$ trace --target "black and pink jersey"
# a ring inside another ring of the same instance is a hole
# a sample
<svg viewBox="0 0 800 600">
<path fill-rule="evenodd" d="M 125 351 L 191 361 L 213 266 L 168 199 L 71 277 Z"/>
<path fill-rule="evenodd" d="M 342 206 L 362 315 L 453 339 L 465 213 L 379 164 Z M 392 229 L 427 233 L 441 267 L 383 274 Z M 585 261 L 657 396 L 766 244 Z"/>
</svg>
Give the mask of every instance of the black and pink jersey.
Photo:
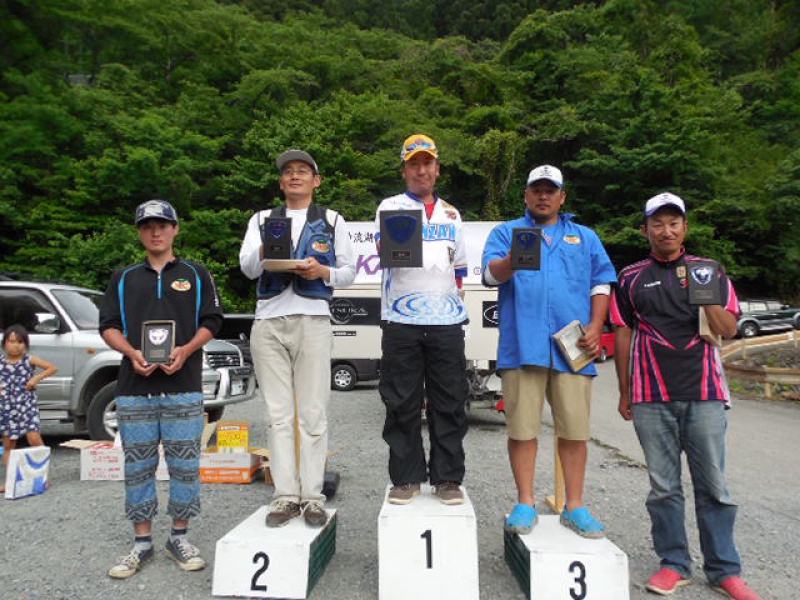
<svg viewBox="0 0 800 600">
<path fill-rule="evenodd" d="M 624 268 L 618 276 L 618 284 L 612 295 L 610 314 L 613 325 L 632 328 L 630 399 L 632 403 L 647 402 L 665 402 L 677 400 L 718 400 L 730 402 L 730 395 L 724 375 L 718 347 L 703 341 L 698 334 L 699 306 L 689 305 L 687 283 L 693 272 L 702 272 L 702 267 L 715 261 L 685 254 L 669 262 L 660 261 L 653 256 Z M 721 269 L 717 269 L 722 302 L 726 310 L 738 316 L 739 312 L 738 300 L 733 285 Z"/>
</svg>

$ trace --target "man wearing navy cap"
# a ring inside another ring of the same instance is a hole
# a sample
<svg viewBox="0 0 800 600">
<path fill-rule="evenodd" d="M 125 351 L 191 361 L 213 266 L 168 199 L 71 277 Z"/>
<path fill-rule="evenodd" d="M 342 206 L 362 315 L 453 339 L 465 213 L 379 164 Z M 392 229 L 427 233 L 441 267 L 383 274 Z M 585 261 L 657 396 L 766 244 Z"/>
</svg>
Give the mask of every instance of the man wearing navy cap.
<svg viewBox="0 0 800 600">
<path fill-rule="evenodd" d="M 632 420 L 646 459 L 651 487 L 646 504 L 650 516 L 652 540 L 662 567 L 644 585 L 651 592 L 667 596 L 690 581 L 692 560 L 686 532 L 680 455 L 685 452 L 692 479 L 704 572 L 710 584 L 734 600 L 758 600 L 759 596 L 740 578 L 741 564 L 733 533 L 737 507 L 727 489 L 724 472 L 725 456 L 726 409 L 730 407 L 730 397 L 717 344 L 700 334 L 700 318 L 706 319 L 712 334 L 728 338 L 734 337 L 739 309 L 734 286 L 714 261 L 687 254 L 683 245 L 688 229 L 685 202 L 678 196 L 667 191 L 650 198 L 645 205 L 641 231 L 650 244 L 650 257 L 622 269 L 611 302 L 611 319 L 616 328 L 615 360 L 620 392 L 619 411 L 624 420 Z M 688 296 L 692 278 L 707 279 L 712 272 L 719 292 L 720 304 L 691 305 Z"/>
<path fill-rule="evenodd" d="M 123 355 L 118 376 L 115 398 L 119 431 L 125 456 L 125 513 L 134 526 L 135 542 L 132 551 L 107 573 L 111 578 L 124 579 L 133 576 L 154 554 L 151 532 L 152 520 L 157 511 L 155 476 L 161 442 L 170 475 L 170 491 L 167 512 L 173 519 L 172 531 L 166 543 L 166 554 L 185 571 L 203 570 L 206 563 L 187 538 L 188 521 L 200 513 L 199 480 L 200 440 L 204 424 L 202 382 L 202 346 L 212 338 L 222 324 L 223 315 L 213 278 L 203 265 L 174 256 L 173 242 L 179 231 L 177 211 L 165 200 L 150 200 L 139 205 L 135 212 L 135 224 L 146 253 L 145 261 L 117 270 L 112 276 L 101 307 L 99 329 L 106 343 Z M 143 353 L 143 331 L 148 332 L 148 341 L 155 345 L 164 344 L 166 362 L 148 362 Z"/>
</svg>

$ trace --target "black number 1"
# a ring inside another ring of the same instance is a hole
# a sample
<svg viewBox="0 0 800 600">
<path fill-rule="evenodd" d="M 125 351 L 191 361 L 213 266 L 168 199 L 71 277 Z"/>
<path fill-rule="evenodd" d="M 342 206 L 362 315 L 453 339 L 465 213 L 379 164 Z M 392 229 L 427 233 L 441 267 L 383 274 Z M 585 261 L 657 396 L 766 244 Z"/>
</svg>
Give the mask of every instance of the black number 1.
<svg viewBox="0 0 800 600">
<path fill-rule="evenodd" d="M 267 554 L 263 552 L 259 552 L 253 556 L 252 562 L 257 565 L 260 560 L 263 563 L 261 567 L 255 572 L 251 580 L 251 591 L 267 592 L 267 584 L 262 585 L 258 583 L 259 578 L 269 567 L 270 560 Z"/>
<path fill-rule="evenodd" d="M 432 569 L 432 530 L 426 530 L 420 537 L 426 539 L 426 565 L 427 569 Z"/>
<path fill-rule="evenodd" d="M 584 564 L 579 561 L 575 561 L 570 564 L 569 571 L 575 575 L 574 582 L 579 585 L 577 592 L 574 587 L 570 588 L 570 597 L 574 600 L 583 600 L 587 597 L 586 570 Z"/>
</svg>

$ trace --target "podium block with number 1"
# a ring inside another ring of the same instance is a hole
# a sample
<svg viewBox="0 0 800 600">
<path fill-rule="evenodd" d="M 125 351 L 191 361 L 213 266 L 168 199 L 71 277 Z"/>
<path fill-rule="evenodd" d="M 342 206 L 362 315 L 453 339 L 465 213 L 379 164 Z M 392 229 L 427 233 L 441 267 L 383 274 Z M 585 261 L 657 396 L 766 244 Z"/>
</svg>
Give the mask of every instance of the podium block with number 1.
<svg viewBox="0 0 800 600">
<path fill-rule="evenodd" d="M 379 553 L 379 600 L 407 600 L 411 598 L 425 598 L 469 600 L 479 600 L 479 589 L 476 517 L 471 503 L 465 491 L 465 502 L 460 505 L 443 505 L 431 492 L 430 486 L 423 484 L 421 494 L 406 505 L 389 504 L 386 496 L 379 516 L 378 531 Z"/>
</svg>

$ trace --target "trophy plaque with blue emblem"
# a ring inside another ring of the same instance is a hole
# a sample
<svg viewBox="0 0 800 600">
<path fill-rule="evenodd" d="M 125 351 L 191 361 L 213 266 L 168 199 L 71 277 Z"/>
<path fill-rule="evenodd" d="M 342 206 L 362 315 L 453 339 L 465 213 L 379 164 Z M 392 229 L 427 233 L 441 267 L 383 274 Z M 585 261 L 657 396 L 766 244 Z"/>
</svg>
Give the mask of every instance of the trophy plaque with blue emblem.
<svg viewBox="0 0 800 600">
<path fill-rule="evenodd" d="M 512 232 L 511 257 L 511 266 L 512 270 L 540 270 L 541 246 L 541 229 L 537 228 L 514 228 Z"/>
<path fill-rule="evenodd" d="M 149 364 L 165 364 L 171 361 L 171 353 L 174 348 L 175 342 L 175 321 L 167 320 L 165 321 L 145 321 L 142 325 L 142 338 L 141 351 L 145 360 Z"/>
<path fill-rule="evenodd" d="M 708 262 L 687 265 L 689 273 L 688 282 L 689 303 L 692 305 L 717 305 L 721 304 L 721 294 L 719 278 L 717 276 L 718 265 Z"/>
<path fill-rule="evenodd" d="M 399 268 L 422 267 L 422 210 L 384 210 L 379 213 L 380 239 L 380 260 L 381 268 Z"/>
<path fill-rule="evenodd" d="M 262 259 L 292 259 L 292 242 L 291 235 L 292 231 L 291 218 L 273 217 L 268 217 L 263 220 L 261 224 L 261 235 L 263 247 Z"/>
</svg>

